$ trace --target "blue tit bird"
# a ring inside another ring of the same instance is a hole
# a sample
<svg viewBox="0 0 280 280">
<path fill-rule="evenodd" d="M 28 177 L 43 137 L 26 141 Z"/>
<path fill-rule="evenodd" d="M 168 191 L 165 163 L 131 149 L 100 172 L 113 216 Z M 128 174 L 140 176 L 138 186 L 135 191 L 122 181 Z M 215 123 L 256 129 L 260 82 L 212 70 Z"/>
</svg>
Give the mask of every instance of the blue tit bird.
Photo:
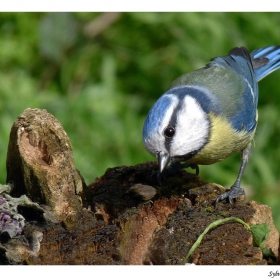
<svg viewBox="0 0 280 280">
<path fill-rule="evenodd" d="M 228 199 L 230 203 L 236 198 L 245 194 L 244 190 L 240 187 L 241 179 L 251 151 L 251 144 L 256 130 L 258 118 L 257 108 L 258 100 L 258 82 L 267 75 L 280 68 L 280 46 L 271 46 L 254 50 L 251 54 L 245 47 L 234 48 L 225 56 L 213 58 L 205 67 L 181 76 L 173 82 L 169 90 L 158 99 L 149 112 L 145 121 L 143 129 L 143 139 L 145 147 L 151 154 L 157 157 L 159 166 L 159 180 L 167 165 L 171 162 L 170 168 L 179 164 L 182 168 L 190 167 L 198 169 L 198 165 L 207 165 L 221 161 L 237 152 L 242 152 L 242 161 L 238 176 L 231 189 L 218 197 L 216 203 L 223 200 Z"/>
</svg>

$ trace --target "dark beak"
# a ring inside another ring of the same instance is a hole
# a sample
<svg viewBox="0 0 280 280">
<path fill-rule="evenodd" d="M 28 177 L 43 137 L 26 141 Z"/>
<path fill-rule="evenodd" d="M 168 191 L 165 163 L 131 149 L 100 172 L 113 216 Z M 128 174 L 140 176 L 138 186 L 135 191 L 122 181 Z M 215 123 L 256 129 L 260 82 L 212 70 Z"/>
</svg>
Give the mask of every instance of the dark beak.
<svg viewBox="0 0 280 280">
<path fill-rule="evenodd" d="M 160 172 L 162 173 L 162 172 L 166 167 L 168 164 L 170 160 L 170 156 L 169 153 L 165 152 L 159 152 L 157 155 L 159 167 Z"/>
</svg>

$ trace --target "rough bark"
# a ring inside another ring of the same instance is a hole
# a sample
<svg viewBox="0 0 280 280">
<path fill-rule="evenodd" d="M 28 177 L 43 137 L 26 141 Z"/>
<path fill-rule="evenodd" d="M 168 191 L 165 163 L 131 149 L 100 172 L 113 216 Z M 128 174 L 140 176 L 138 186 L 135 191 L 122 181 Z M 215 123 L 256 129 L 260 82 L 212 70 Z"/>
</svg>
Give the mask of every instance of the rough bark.
<svg viewBox="0 0 280 280">
<path fill-rule="evenodd" d="M 79 219 L 80 212 L 82 208 L 81 198 L 78 194 L 82 192 L 83 186 L 83 180 L 79 173 L 75 168 L 71 143 L 66 133 L 60 123 L 50 114 L 46 110 L 34 109 L 26 109 L 17 119 L 13 125 L 11 130 L 7 158 L 7 182 L 11 182 L 15 187 L 11 194 L 17 196 L 25 194 L 33 201 L 50 206 L 52 210 L 56 212 L 61 221 L 65 222 L 70 227 L 74 220 Z"/>
<path fill-rule="evenodd" d="M 276 258 L 264 258 L 262 251 L 253 245 L 252 235 L 244 226 L 236 222 L 228 222 L 210 230 L 201 243 L 191 256 L 190 261 L 196 264 L 278 264 L 279 234 L 274 225 L 270 208 L 253 201 L 238 200 L 234 204 L 219 203 L 215 209 L 214 203 L 218 195 L 226 190 L 217 184 L 204 183 L 196 176 L 183 170 L 167 178 L 163 185 L 159 186 L 152 175 L 158 168 L 156 162 L 148 162 L 134 166 L 109 168 L 104 175 L 88 186 L 85 185 L 81 175 L 75 168 L 70 141 L 62 127 L 56 119 L 44 110 L 34 109 L 27 109 L 16 120 L 11 130 L 7 161 L 7 182 L 12 182 L 12 190 L 8 187 L 2 188 L 4 198 L 18 207 L 18 212 L 25 220 L 23 231 L 15 238 L 0 237 L 0 264 L 128 264 L 181 264 L 197 238 L 211 222 L 228 217 L 237 217 L 250 224 L 267 223 L 271 229 L 265 246 L 273 251 Z M 33 201 L 26 201 L 25 194 Z M 9 190 L 10 196 L 4 194 Z M 23 196 L 25 202 L 21 203 Z"/>
</svg>

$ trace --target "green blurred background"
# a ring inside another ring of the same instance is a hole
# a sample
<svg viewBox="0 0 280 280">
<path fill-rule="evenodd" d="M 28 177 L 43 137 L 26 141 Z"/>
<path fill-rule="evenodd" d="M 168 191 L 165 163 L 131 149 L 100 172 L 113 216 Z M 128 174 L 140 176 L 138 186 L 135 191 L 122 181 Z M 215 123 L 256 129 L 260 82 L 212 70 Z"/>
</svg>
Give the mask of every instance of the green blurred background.
<svg viewBox="0 0 280 280">
<path fill-rule="evenodd" d="M 280 44 L 280 13 L 0 13 L 0 183 L 4 183 L 6 178 L 5 163 L 10 130 L 15 119 L 27 108 L 44 108 L 55 116 L 63 125 L 73 145 L 75 162 L 87 183 L 102 175 L 108 167 L 123 165 L 134 165 L 154 158 L 144 149 L 142 142 L 142 126 L 148 111 L 159 96 L 167 90 L 173 80 L 183 73 L 203 67 L 211 58 L 227 54 L 230 49 L 236 46 L 245 46 L 251 51 L 256 48 Z M 242 183 L 247 192 L 247 198 L 272 206 L 274 219 L 279 231 L 280 227 L 280 176 L 279 171 L 280 149 L 280 69 L 260 82 L 259 113 L 259 123 L 254 145 L 253 155 L 246 169 Z M 240 155 L 236 155 L 224 161 L 210 166 L 202 166 L 200 175 L 203 180 L 218 183 L 228 187 L 235 181 L 240 165 Z"/>
</svg>

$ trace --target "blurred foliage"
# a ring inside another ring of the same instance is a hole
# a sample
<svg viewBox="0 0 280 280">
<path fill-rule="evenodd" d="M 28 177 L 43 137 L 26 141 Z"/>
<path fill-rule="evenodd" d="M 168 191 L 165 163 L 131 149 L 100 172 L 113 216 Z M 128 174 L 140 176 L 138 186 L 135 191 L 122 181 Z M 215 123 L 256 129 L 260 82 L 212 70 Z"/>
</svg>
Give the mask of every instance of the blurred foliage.
<svg viewBox="0 0 280 280">
<path fill-rule="evenodd" d="M 79 13 L 0 13 L 0 153 L 0 183 L 6 182 L 5 162 L 10 129 L 17 116 L 27 108 L 44 108 L 54 115 L 62 124 L 69 136 L 73 146 L 76 165 L 88 183 L 104 173 L 107 168 L 122 165 L 132 165 L 149 160 L 155 159 L 145 151 L 142 142 L 142 127 L 147 112 L 159 96 L 167 90 L 173 80 L 182 74 L 202 67 L 213 57 L 224 55 L 235 46 L 245 46 L 250 50 L 261 47 L 280 44 L 280 37 L 279 33 L 280 13 Z M 279 170 L 280 150 L 280 93 L 279 88 L 280 70 L 265 78 L 260 84 L 259 111 L 259 123 L 254 145 L 253 155 L 247 167 L 241 184 L 247 189 L 248 199 L 253 199 L 272 207 L 275 221 L 280 230 L 280 174 Z M 206 181 L 212 181 L 229 187 L 236 178 L 240 164 L 240 155 L 236 155 L 220 163 L 201 167 L 201 177 Z"/>
</svg>

